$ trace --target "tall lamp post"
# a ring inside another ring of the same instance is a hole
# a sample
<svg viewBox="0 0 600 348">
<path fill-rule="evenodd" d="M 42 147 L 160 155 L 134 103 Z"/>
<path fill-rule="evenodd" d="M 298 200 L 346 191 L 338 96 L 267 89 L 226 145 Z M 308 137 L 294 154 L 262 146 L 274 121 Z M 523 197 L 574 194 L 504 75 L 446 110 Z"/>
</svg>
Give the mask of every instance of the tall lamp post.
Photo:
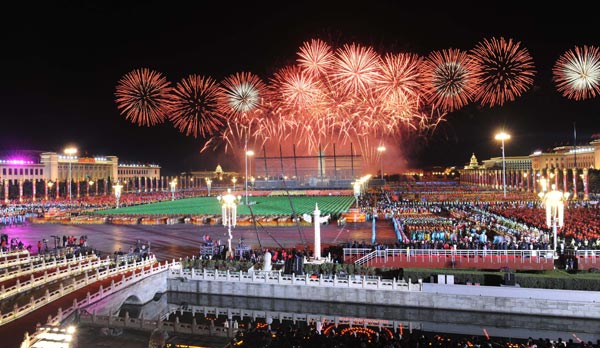
<svg viewBox="0 0 600 348">
<path fill-rule="evenodd" d="M 48 200 L 48 192 L 51 196 L 52 194 L 51 190 L 54 184 L 52 181 L 48 181 L 47 186 L 48 188 L 46 192 L 46 196 L 45 198 L 47 202 Z"/>
<path fill-rule="evenodd" d="M 205 180 L 207 185 L 208 195 L 210 198 L 210 193 L 212 181 L 210 178 L 206 178 Z"/>
<path fill-rule="evenodd" d="M 69 147 L 64 150 L 65 154 L 69 156 L 68 158 L 69 164 L 69 171 L 68 176 L 69 174 L 68 183 L 68 187 L 69 199 L 71 202 L 72 198 L 72 163 L 73 155 L 77 153 L 77 149 L 73 147 Z"/>
<path fill-rule="evenodd" d="M 246 150 L 245 153 L 245 204 L 248 205 L 248 157 L 254 155 L 254 151 L 252 150 Z"/>
<path fill-rule="evenodd" d="M 569 197 L 569 192 L 562 192 L 556 189 L 556 184 L 551 184 L 552 189 L 546 192 L 544 191 L 540 192 L 539 195 L 545 207 L 546 215 L 546 222 L 548 227 L 553 229 L 553 243 L 554 257 L 557 258 L 557 230 L 564 225 L 564 207 Z"/>
<path fill-rule="evenodd" d="M 220 194 L 217 198 L 222 205 L 222 219 L 223 225 L 228 228 L 228 249 L 226 255 L 227 259 L 234 256 L 231 245 L 232 235 L 232 228 L 236 226 L 237 218 L 237 205 L 242 198 L 239 196 L 235 196 L 231 193 L 231 189 L 228 189 L 226 194 L 222 196 Z"/>
<path fill-rule="evenodd" d="M 117 182 L 113 187 L 114 192 L 116 201 L 116 208 L 117 210 L 120 206 L 120 201 L 122 190 L 123 185 L 121 185 L 117 180 Z"/>
<path fill-rule="evenodd" d="M 384 176 L 383 165 L 383 154 L 386 150 L 385 146 L 381 145 L 379 147 L 378 145 L 377 151 L 378 151 L 380 155 L 381 167 L 381 178 L 383 181 Z"/>
<path fill-rule="evenodd" d="M 170 182 L 170 186 L 172 195 L 172 201 L 174 201 L 175 195 L 175 191 L 177 184 L 177 179 L 175 178 Z"/>
<path fill-rule="evenodd" d="M 495 135 L 495 139 L 501 141 L 502 157 L 503 180 L 503 195 L 505 199 L 506 197 L 506 173 L 505 152 L 505 140 L 509 140 L 511 136 L 503 131 Z"/>
</svg>

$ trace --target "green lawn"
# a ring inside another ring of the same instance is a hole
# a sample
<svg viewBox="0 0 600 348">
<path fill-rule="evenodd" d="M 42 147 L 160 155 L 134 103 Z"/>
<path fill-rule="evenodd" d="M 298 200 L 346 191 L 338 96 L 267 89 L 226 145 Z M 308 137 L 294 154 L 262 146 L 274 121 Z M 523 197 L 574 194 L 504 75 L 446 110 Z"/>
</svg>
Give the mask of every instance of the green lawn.
<svg viewBox="0 0 600 348">
<path fill-rule="evenodd" d="M 272 197 L 249 197 L 249 202 L 256 202 L 250 206 L 255 215 L 292 215 L 292 209 L 290 199 L 296 213 L 301 215 L 305 213 L 312 214 L 317 203 L 322 215 L 337 215 L 348 210 L 355 202 L 354 196 L 293 196 L 289 198 L 286 196 L 274 196 Z M 102 210 L 94 212 L 93 214 L 107 214 L 156 215 L 186 215 L 209 214 L 221 214 L 221 206 L 216 197 L 198 197 L 126 207 L 122 207 L 118 209 Z M 238 215 L 250 215 L 249 207 L 242 204 L 238 205 Z M 243 196 L 241 203 L 245 202 Z"/>
</svg>

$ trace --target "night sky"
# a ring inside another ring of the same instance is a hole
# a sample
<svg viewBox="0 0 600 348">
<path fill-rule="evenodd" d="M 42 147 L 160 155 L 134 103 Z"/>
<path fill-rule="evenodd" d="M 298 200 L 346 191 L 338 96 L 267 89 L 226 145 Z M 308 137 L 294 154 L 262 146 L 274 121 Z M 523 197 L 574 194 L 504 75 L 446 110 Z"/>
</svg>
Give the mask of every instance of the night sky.
<svg viewBox="0 0 600 348">
<path fill-rule="evenodd" d="M 374 47 L 379 52 L 410 52 L 426 55 L 431 51 L 452 48 L 469 50 L 484 38 L 503 37 L 521 41 L 533 57 L 537 70 L 534 87 L 516 100 L 494 108 L 471 105 L 449 114 L 432 136 L 390 145 L 402 148 L 409 167 L 465 165 L 474 151 L 480 160 L 501 155 L 500 145 L 492 137 L 503 126 L 513 137 L 506 145 L 506 155 L 527 155 L 535 150 L 573 143 L 574 125 L 579 145 L 586 143 L 599 131 L 600 98 L 583 101 L 570 100 L 560 95 L 552 80 L 552 67 L 560 55 L 577 45 L 600 45 L 600 31 L 594 11 L 566 3 L 556 8 L 523 7 L 524 2 L 495 2 L 474 7 L 447 1 L 442 5 L 429 1 L 408 5 L 401 1 L 326 2 L 322 1 L 263 2 L 193 1 L 165 1 L 123 2 L 119 1 L 57 2 L 48 1 L 41 4 L 29 3 L 3 8 L 0 23 L 1 46 L 0 65 L 0 150 L 39 150 L 62 151 L 67 144 L 75 144 L 83 155 L 117 155 L 123 162 L 159 163 L 166 175 L 189 170 L 212 170 L 219 162 L 227 170 L 243 169 L 243 163 L 224 153 L 199 153 L 206 140 L 184 136 L 169 123 L 151 127 L 138 127 L 119 114 L 114 99 L 115 86 L 123 75 L 134 69 L 146 67 L 162 72 L 173 83 L 190 74 L 208 75 L 218 80 L 236 72 L 251 71 L 266 80 L 278 69 L 295 61 L 298 48 L 306 41 L 318 37 L 334 46 L 354 42 Z"/>
</svg>

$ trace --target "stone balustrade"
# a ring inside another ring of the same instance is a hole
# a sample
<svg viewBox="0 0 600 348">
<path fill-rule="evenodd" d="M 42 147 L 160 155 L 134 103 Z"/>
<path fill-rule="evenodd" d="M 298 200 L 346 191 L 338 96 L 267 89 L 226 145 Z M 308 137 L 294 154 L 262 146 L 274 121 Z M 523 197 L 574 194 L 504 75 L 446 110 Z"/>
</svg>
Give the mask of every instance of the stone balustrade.
<svg viewBox="0 0 600 348">
<path fill-rule="evenodd" d="M 153 269 L 146 270 L 145 268 L 151 266 L 156 263 L 156 259 L 153 257 L 142 261 L 129 264 L 125 264 L 112 268 L 108 267 L 102 271 L 96 268 L 95 274 L 90 275 L 78 280 L 74 280 L 70 283 L 65 285 L 61 282 L 59 289 L 51 292 L 47 290 L 44 296 L 37 298 L 31 297 L 30 302 L 20 307 L 15 305 L 13 311 L 6 313 L 0 313 L 0 326 L 19 318 L 57 299 L 93 283 L 119 274 L 142 269 L 141 275 L 136 278 L 135 272 L 128 279 L 124 276 L 120 284 L 131 284 L 145 277 L 155 273 Z M 103 297 L 107 295 L 101 285 L 98 296 Z M 58 316 L 61 322 L 64 314 L 59 310 Z M 114 281 L 110 288 L 114 290 Z M 161 270 L 163 272 L 166 268 Z M 135 279 L 135 281 L 130 280 Z"/>
<path fill-rule="evenodd" d="M 28 281 L 21 283 L 18 279 L 16 284 L 8 288 L 4 288 L 4 284 L 0 288 L 0 299 L 6 299 L 19 293 L 33 289 L 66 277 L 73 276 L 94 269 L 102 267 L 107 267 L 111 265 L 112 261 L 108 256 L 106 259 L 99 259 L 95 261 L 90 260 L 86 263 L 80 263 L 76 266 L 72 268 L 70 264 L 65 268 L 62 269 L 58 268 L 52 273 L 44 272 L 44 274 L 36 277 L 32 274 L 30 279 Z"/>
<path fill-rule="evenodd" d="M 247 283 L 260 284 L 287 285 L 335 288 L 347 288 L 404 291 L 421 291 L 422 283 L 417 283 L 407 282 L 403 280 L 374 278 L 365 276 L 351 276 L 343 278 L 334 275 L 330 277 L 326 277 L 322 275 L 315 277 L 308 275 L 285 275 L 278 272 L 236 272 L 209 270 L 204 269 L 200 271 L 193 269 L 182 269 L 179 267 L 174 267 L 169 270 L 169 278 L 172 279 L 202 281 L 216 281 L 232 283 Z"/>
<path fill-rule="evenodd" d="M 6 268 L 4 273 L 0 274 L 0 283 L 12 279 L 24 276 L 30 274 L 40 272 L 51 269 L 62 267 L 69 265 L 78 264 L 87 260 L 96 260 L 97 256 L 93 253 L 88 255 L 81 255 L 77 257 L 69 258 L 64 257 L 62 258 L 55 258 L 47 260 L 45 259 L 40 262 L 34 263 L 33 261 L 26 265 L 22 265 L 16 269 L 10 270 Z"/>
</svg>

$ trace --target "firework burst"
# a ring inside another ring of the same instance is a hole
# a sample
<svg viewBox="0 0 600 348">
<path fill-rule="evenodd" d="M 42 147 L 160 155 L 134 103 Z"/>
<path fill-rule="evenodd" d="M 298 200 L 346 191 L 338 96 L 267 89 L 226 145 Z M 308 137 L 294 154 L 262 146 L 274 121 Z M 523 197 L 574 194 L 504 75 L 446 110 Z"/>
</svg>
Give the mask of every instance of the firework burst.
<svg viewBox="0 0 600 348">
<path fill-rule="evenodd" d="M 415 54 L 403 53 L 398 54 L 386 54 L 383 58 L 380 67 L 380 74 L 376 82 L 376 90 L 383 96 L 391 95 L 399 93 L 410 96 L 418 96 L 422 91 L 422 79 L 421 68 L 422 58 Z"/>
<path fill-rule="evenodd" d="M 170 83 L 161 73 L 145 68 L 134 70 L 128 73 L 121 78 L 117 85 L 115 94 L 117 107 L 122 115 L 128 120 L 140 126 L 152 126 L 164 122 L 170 107 L 171 102 L 169 93 L 171 89 Z"/>
<path fill-rule="evenodd" d="M 502 106 L 506 101 L 514 101 L 519 96 L 532 87 L 535 74 L 535 70 L 533 60 L 527 49 L 521 46 L 521 42 L 514 42 L 512 39 L 506 40 L 502 37 L 498 38 L 484 39 L 482 42 L 478 43 L 471 53 L 480 68 L 480 72 L 479 77 L 481 85 L 474 98 L 482 104 L 492 107 L 496 105 Z"/>
<path fill-rule="evenodd" d="M 476 62 L 469 56 L 467 52 L 456 49 L 450 49 L 446 50 L 431 52 L 423 64 L 424 78 L 428 91 L 427 93 L 431 104 L 447 111 L 453 111 L 459 109 L 473 100 L 475 94 L 479 85 L 478 80 L 479 68 Z"/>
<path fill-rule="evenodd" d="M 380 66 L 380 57 L 372 48 L 354 44 L 345 45 L 337 51 L 334 67 L 334 71 L 332 75 L 337 87 L 351 94 L 361 94 L 365 95 L 369 92 L 375 81 L 379 79 L 380 75 L 379 64 Z"/>
<path fill-rule="evenodd" d="M 298 53 L 299 58 L 297 60 L 300 67 L 304 69 L 307 73 L 315 75 L 321 75 L 326 73 L 333 67 L 334 61 L 334 55 L 330 46 L 326 43 L 318 39 L 314 39 L 309 42 L 305 42 Z"/>
<path fill-rule="evenodd" d="M 216 133 L 224 124 L 224 118 L 218 111 L 218 102 L 223 98 L 221 90 L 215 80 L 210 77 L 205 77 L 198 75 L 191 75 L 178 82 L 172 92 L 172 106 L 169 118 L 174 125 L 178 129 L 187 136 L 202 137 Z"/>
<path fill-rule="evenodd" d="M 224 114 L 231 115 L 246 113 L 251 111 L 259 107 L 265 95 L 266 87 L 264 83 L 258 76 L 248 72 L 237 73 L 226 78 L 222 82 L 222 90 L 224 97 L 220 105 Z"/>
<path fill-rule="evenodd" d="M 282 69 L 275 73 L 270 85 L 272 92 L 272 99 L 278 101 L 282 110 L 297 111 L 306 110 L 317 102 L 322 88 L 320 81 L 314 75 L 306 73 L 300 67 L 290 66 Z"/>
<path fill-rule="evenodd" d="M 219 112 L 226 117 L 227 128 L 221 137 L 227 144 L 226 149 L 229 147 L 236 151 L 243 147 L 244 142 L 255 134 L 257 126 L 265 116 L 267 89 L 266 85 L 258 76 L 248 72 L 244 72 L 231 75 L 223 80 L 221 84 L 222 97 L 219 103 Z"/>
<path fill-rule="evenodd" d="M 570 50 L 565 53 L 557 60 L 553 69 L 553 80 L 555 81 L 557 89 L 562 95 L 570 99 L 581 100 L 594 97 L 600 93 L 600 48 L 592 46 L 586 46 L 580 47 L 576 46 L 573 50 Z"/>
</svg>

